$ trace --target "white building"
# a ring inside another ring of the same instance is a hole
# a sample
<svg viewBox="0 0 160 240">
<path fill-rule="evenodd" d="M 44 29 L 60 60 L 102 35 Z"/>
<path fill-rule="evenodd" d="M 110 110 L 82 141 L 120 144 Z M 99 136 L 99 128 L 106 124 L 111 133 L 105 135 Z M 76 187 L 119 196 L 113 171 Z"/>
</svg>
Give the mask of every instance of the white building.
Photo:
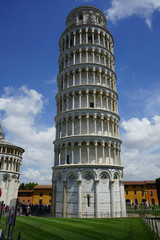
<svg viewBox="0 0 160 240">
<path fill-rule="evenodd" d="M 0 198 L 0 201 L 4 201 L 5 204 L 8 205 L 10 204 L 10 200 L 14 198 L 17 198 L 19 183 L 20 172 L 20 168 L 22 163 L 22 157 L 24 150 L 25 149 L 20 148 L 9 142 L 5 140 L 1 125 L 0 126 L 0 167 L 1 179 L 0 188 L 2 192 L 2 194 Z"/>
<path fill-rule="evenodd" d="M 121 141 L 119 137 L 119 130 L 118 99 L 118 95 L 116 91 L 116 75 L 114 69 L 115 60 L 113 52 L 114 41 L 112 35 L 106 27 L 106 19 L 103 13 L 95 7 L 89 6 L 81 6 L 70 12 L 66 20 L 66 29 L 62 34 L 59 41 L 59 48 L 60 52 L 59 61 L 59 73 L 57 77 L 58 91 L 56 98 L 57 106 L 57 114 L 55 118 L 56 126 L 56 139 L 54 142 L 55 160 L 52 179 L 53 185 L 52 215 L 56 217 L 107 217 L 126 216 L 125 205 L 123 175 L 123 168 L 121 164 L 120 154 L 121 148 Z"/>
</svg>

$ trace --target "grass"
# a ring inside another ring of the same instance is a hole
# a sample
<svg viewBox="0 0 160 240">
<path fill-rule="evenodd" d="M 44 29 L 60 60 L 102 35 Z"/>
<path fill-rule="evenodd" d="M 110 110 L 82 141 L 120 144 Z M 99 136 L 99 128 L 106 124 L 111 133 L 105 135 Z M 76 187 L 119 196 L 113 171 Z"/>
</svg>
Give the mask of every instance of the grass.
<svg viewBox="0 0 160 240">
<path fill-rule="evenodd" d="M 18 234 L 21 231 L 21 240 L 67 240 L 128 240 L 156 240 L 158 239 L 148 226 L 144 223 L 142 219 L 138 218 L 104 219 L 59 219 L 51 218 L 29 217 L 17 217 L 16 224 L 14 229 L 13 240 L 17 240 Z M 5 224 L 4 226 L 5 219 L 3 218 L 1 224 L 4 230 Z"/>
</svg>

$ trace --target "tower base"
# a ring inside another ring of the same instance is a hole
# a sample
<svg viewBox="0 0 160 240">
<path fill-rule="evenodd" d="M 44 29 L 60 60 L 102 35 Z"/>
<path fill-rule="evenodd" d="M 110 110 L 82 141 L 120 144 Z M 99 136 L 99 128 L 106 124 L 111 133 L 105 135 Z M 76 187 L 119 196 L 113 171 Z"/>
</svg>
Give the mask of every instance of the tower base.
<svg viewBox="0 0 160 240">
<path fill-rule="evenodd" d="M 115 166 L 98 165 L 96 168 L 96 165 L 91 166 L 81 165 L 82 166 L 76 165 L 68 165 L 66 166 L 59 166 L 53 168 L 53 179 L 52 214 L 53 217 L 80 218 L 90 218 L 125 217 L 126 215 L 125 199 L 124 195 L 123 172 L 123 166 Z"/>
</svg>

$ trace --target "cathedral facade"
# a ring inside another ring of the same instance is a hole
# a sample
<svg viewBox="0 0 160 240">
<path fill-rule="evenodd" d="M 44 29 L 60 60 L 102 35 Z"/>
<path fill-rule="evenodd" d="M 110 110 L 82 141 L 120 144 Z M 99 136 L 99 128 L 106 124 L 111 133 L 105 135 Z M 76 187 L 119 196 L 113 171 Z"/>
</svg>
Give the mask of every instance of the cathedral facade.
<svg viewBox="0 0 160 240">
<path fill-rule="evenodd" d="M 52 183 L 53 196 L 52 203 L 52 215 L 55 217 L 118 217 L 126 215 L 125 205 L 123 175 L 123 168 L 120 157 L 121 147 L 121 141 L 119 137 L 119 124 L 120 118 L 118 114 L 118 95 L 116 91 L 116 82 L 114 50 L 114 41 L 112 35 L 106 27 L 106 19 L 103 13 L 95 7 L 89 6 L 81 6 L 71 11 L 67 17 L 66 22 L 66 29 L 62 34 L 59 41 L 59 49 L 60 53 L 59 60 L 59 73 L 57 77 L 58 91 L 56 96 L 57 110 L 57 114 L 55 118 L 56 126 L 56 138 L 54 142 L 54 147 L 55 157 L 53 170 Z"/>
</svg>

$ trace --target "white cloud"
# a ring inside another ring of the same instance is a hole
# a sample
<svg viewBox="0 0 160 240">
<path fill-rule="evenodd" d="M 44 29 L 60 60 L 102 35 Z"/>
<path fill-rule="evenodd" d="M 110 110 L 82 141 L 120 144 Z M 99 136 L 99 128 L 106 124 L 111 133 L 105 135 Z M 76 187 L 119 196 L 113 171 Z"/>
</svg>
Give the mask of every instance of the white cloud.
<svg viewBox="0 0 160 240">
<path fill-rule="evenodd" d="M 40 184 L 42 185 L 47 184 L 51 185 L 51 178 L 52 174 L 47 171 L 47 169 L 41 169 L 39 170 L 35 169 L 37 170 L 30 168 L 25 169 L 27 170 L 22 171 L 23 176 L 27 183 L 28 182 L 38 182 L 39 186 Z"/>
<path fill-rule="evenodd" d="M 147 148 L 153 145 L 156 145 L 159 141 L 160 143 L 160 116 L 155 116 L 150 120 L 146 118 L 142 118 L 141 120 L 137 118 L 133 118 L 127 121 L 123 121 L 121 125 L 125 131 L 125 133 L 123 136 L 124 142 L 125 140 L 125 145 L 130 148 L 137 148 L 141 149 L 143 148 Z"/>
<path fill-rule="evenodd" d="M 55 75 L 53 78 L 47 81 L 46 80 L 46 84 L 51 84 L 56 85 L 57 83 L 57 77 Z"/>
<path fill-rule="evenodd" d="M 55 132 L 55 126 L 47 127 L 40 124 L 40 120 L 44 113 L 44 105 L 48 102 L 41 94 L 34 90 L 23 86 L 18 89 L 8 87 L 4 89 L 4 93 L 0 99 L 0 114 L 2 121 L 2 125 L 9 133 L 6 137 L 6 139 L 21 147 L 25 149 L 24 157 L 22 167 L 22 181 L 27 181 L 28 178 L 25 169 L 28 167 L 36 169 L 37 170 L 31 171 L 29 169 L 30 175 L 30 182 L 32 179 L 38 182 L 44 179 L 48 181 L 48 177 L 46 177 L 51 175 L 51 168 L 53 165 L 54 152 L 53 151 L 53 143 Z M 40 175 L 37 174 L 40 173 Z"/>
<path fill-rule="evenodd" d="M 158 0 L 112 0 L 111 3 L 111 8 L 105 11 L 107 19 L 112 21 L 115 22 L 118 20 L 123 19 L 130 16 L 135 15 L 136 15 L 144 19 L 149 28 L 151 28 L 151 23 L 152 15 L 154 12 L 155 11 L 160 11 L 160 1 Z"/>
<path fill-rule="evenodd" d="M 125 168 L 125 178 L 128 180 L 135 180 L 154 179 L 159 176 L 160 172 L 160 144 L 159 146 L 160 138 L 160 116 L 155 116 L 150 119 L 146 118 L 139 119 L 135 118 L 130 119 L 127 121 L 123 121 L 121 125 L 123 129 L 122 139 L 123 143 L 122 149 L 122 162 Z"/>
</svg>

